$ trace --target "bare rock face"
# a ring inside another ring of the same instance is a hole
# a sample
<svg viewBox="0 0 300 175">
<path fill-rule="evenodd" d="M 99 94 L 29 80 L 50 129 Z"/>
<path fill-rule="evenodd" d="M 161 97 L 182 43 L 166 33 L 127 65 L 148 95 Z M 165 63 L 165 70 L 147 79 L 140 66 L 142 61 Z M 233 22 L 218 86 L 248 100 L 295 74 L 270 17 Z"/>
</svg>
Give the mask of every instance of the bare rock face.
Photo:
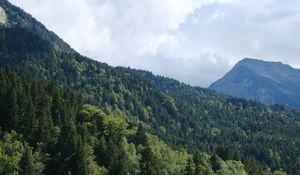
<svg viewBox="0 0 300 175">
<path fill-rule="evenodd" d="M 7 19 L 6 14 L 4 9 L 0 6 L 0 24 L 5 24 Z"/>
</svg>

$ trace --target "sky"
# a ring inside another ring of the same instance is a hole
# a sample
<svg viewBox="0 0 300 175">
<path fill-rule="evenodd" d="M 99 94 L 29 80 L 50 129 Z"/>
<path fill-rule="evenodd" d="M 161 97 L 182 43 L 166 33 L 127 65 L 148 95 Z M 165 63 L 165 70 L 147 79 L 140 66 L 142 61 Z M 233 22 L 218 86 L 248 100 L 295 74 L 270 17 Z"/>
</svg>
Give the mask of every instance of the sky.
<svg viewBox="0 0 300 175">
<path fill-rule="evenodd" d="M 300 0 L 169 0 L 8 0 L 14 4 L 24 9 L 40 21 L 50 30 L 57 34 L 80 53 L 93 59 L 115 66 L 122 66 L 147 70 L 159 75 L 170 77 L 195 86 L 207 87 L 213 82 L 220 78 L 240 60 L 246 57 L 261 59 L 269 61 L 280 61 L 300 69 Z"/>
</svg>

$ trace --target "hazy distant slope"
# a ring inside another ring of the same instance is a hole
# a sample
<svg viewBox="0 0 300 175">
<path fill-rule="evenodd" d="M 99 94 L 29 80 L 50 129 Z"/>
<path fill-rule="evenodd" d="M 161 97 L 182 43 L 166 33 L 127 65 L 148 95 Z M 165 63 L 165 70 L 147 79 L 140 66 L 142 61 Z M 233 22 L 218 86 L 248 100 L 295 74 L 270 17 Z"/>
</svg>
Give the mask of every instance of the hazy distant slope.
<svg viewBox="0 0 300 175">
<path fill-rule="evenodd" d="M 235 96 L 259 101 L 266 104 L 274 104 L 276 103 L 285 105 L 291 107 L 300 108 L 300 70 L 291 67 L 280 62 L 269 62 L 253 59 L 246 58 L 241 61 L 230 71 L 222 78 L 211 85 L 210 88 L 222 93 Z"/>
</svg>

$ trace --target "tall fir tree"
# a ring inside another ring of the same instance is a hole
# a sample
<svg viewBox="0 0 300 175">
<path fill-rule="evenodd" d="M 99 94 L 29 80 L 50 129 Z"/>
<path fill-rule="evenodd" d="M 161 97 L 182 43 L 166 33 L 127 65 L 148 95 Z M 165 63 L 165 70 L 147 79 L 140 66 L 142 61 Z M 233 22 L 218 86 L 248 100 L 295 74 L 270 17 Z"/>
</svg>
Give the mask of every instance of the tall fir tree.
<svg viewBox="0 0 300 175">
<path fill-rule="evenodd" d="M 193 159 L 192 158 L 188 158 L 187 161 L 186 166 L 184 171 L 184 175 L 193 175 L 194 173 L 194 166 Z"/>
<path fill-rule="evenodd" d="M 79 145 L 77 149 L 77 163 L 76 170 L 77 168 L 76 174 L 79 175 L 89 175 L 88 167 L 87 156 L 86 152 L 85 145 L 84 141 L 79 137 L 79 141 L 78 143 Z"/>
<path fill-rule="evenodd" d="M 31 148 L 27 145 L 25 146 L 25 150 L 23 154 L 20 162 L 21 174 L 22 175 L 32 175 L 36 174 L 34 172 L 34 165 L 32 152 Z"/>
<path fill-rule="evenodd" d="M 145 145 L 147 141 L 146 131 L 145 131 L 144 127 L 140 124 L 135 135 L 134 139 L 134 143 L 138 145 L 138 144 Z"/>
<path fill-rule="evenodd" d="M 159 166 L 159 161 L 156 156 L 151 147 L 149 142 L 148 140 L 144 146 L 144 150 L 142 152 L 142 156 L 140 164 L 141 164 L 141 175 L 160 175 L 162 174 L 161 170 Z"/>
</svg>

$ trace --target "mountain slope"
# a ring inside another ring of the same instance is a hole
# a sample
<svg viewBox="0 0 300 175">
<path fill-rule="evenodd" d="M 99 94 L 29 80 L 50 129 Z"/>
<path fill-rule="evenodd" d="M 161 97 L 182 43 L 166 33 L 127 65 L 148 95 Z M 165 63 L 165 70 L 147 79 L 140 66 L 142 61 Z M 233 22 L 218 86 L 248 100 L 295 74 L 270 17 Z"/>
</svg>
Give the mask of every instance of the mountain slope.
<svg viewBox="0 0 300 175">
<path fill-rule="evenodd" d="M 74 52 L 74 50 L 66 43 L 55 34 L 47 29 L 44 25 L 39 22 L 34 18 L 30 15 L 25 12 L 21 9 L 15 6 L 13 6 L 6 0 L 0 0 L 0 5 L 4 11 L 4 13 L 2 13 L 2 16 L 5 16 L 6 20 L 6 26 L 10 28 L 21 28 L 26 29 L 30 31 L 44 40 L 51 41 L 52 46 L 59 50 L 63 50 L 65 52 Z"/>
<path fill-rule="evenodd" d="M 300 70 L 295 69 L 289 66 L 290 65 L 285 65 L 279 62 L 268 62 L 252 59 L 245 59 L 236 64 L 233 69 L 227 73 L 224 77 L 212 84 L 209 88 L 225 94 L 231 95 L 248 99 L 255 100 L 259 101 L 266 104 L 282 104 L 291 107 L 296 108 L 300 108 Z"/>
<path fill-rule="evenodd" d="M 186 148 L 190 151 L 198 151 L 215 152 L 226 160 L 232 159 L 241 160 L 246 164 L 254 157 L 263 165 L 267 165 L 274 170 L 281 168 L 293 173 L 298 169 L 297 161 L 300 156 L 299 145 L 300 124 L 299 111 L 277 106 L 265 106 L 259 103 L 239 99 L 218 94 L 211 90 L 188 86 L 171 79 L 160 77 L 147 72 L 118 67 L 114 68 L 105 64 L 94 61 L 68 49 L 64 50 L 63 47 L 57 47 L 57 42 L 62 41 L 55 35 L 53 41 L 47 37 L 53 35 L 46 29 L 36 34 L 35 24 L 28 20 L 26 25 L 34 27 L 14 26 L 9 25 L 0 27 L 0 67 L 25 71 L 33 77 L 52 81 L 64 87 L 74 90 L 82 95 L 84 102 L 100 107 L 105 113 L 120 116 L 129 124 L 129 128 L 141 125 L 174 148 Z M 16 8 L 4 2 L 6 11 Z M 6 12 L 10 23 L 14 23 L 11 13 Z M 220 146 L 222 151 L 217 151 Z M 24 19 L 32 19 L 29 16 Z M 67 46 L 63 42 L 61 45 Z"/>
</svg>

